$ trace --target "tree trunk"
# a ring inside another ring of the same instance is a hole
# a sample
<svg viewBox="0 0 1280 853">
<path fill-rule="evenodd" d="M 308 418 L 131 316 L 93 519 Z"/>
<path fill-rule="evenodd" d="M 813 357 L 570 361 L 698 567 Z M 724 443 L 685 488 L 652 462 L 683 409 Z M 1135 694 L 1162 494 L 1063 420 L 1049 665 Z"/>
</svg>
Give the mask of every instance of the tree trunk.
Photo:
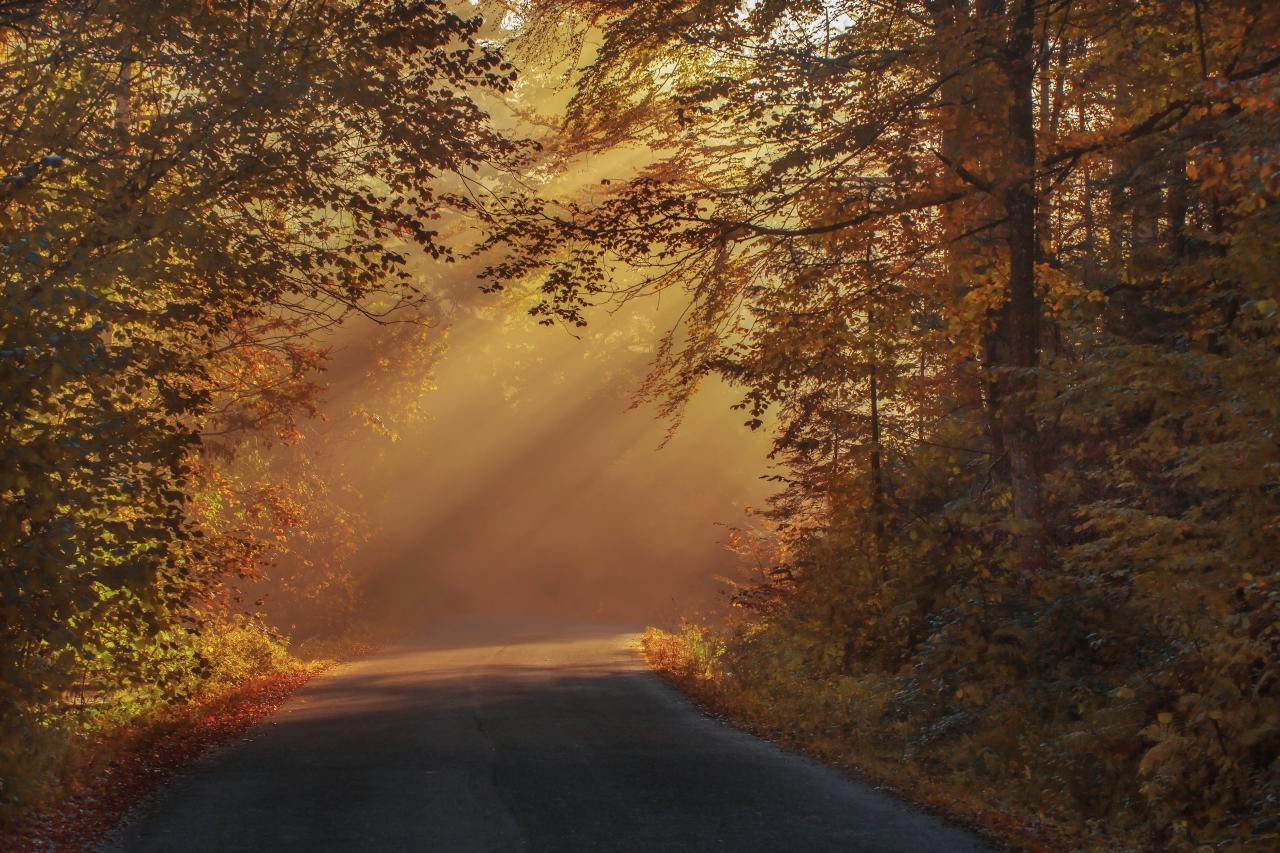
<svg viewBox="0 0 1280 853">
<path fill-rule="evenodd" d="M 869 372 L 869 380 L 871 443 L 869 462 L 869 473 L 871 493 L 871 507 L 873 518 L 874 557 L 882 578 L 887 578 L 887 568 L 884 557 L 885 506 L 881 443 L 882 439 L 879 405 L 878 364 L 879 353 L 874 351 Z M 874 311 L 868 310 L 868 321 L 873 334 L 875 318 Z"/>
<path fill-rule="evenodd" d="M 1031 54 L 1034 43 L 1035 0 L 1020 0 L 1014 16 L 1003 71 L 1009 87 L 1008 126 L 1008 149 L 1009 179 L 1001 194 L 1006 214 L 1009 268 L 1007 300 L 997 319 L 994 348 L 999 424 L 1008 459 L 1018 560 L 1025 570 L 1037 570 L 1047 560 L 1041 483 L 1042 471 L 1038 429 L 1033 410 L 1038 382 L 1040 306 L 1036 287 L 1037 221 L 1037 196 L 1035 183 L 1036 135 L 1033 96 L 1035 72 Z"/>
</svg>

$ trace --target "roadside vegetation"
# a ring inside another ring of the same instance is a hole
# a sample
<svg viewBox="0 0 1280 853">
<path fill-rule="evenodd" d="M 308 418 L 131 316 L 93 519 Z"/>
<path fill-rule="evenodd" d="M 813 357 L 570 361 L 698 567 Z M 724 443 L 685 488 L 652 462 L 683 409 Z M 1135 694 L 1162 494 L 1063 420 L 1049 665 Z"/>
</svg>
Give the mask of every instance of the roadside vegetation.
<svg viewBox="0 0 1280 853">
<path fill-rule="evenodd" d="M 237 736 L 276 710 L 294 691 L 330 667 L 377 649 L 377 643 L 356 623 L 340 634 L 316 636 L 296 645 L 266 625 L 263 619 L 239 617 L 203 626 L 197 637 L 146 675 L 156 683 L 140 679 L 135 685 L 69 693 L 59 707 L 46 710 L 33 744 L 35 758 L 13 782 L 9 793 L 22 808 L 9 812 L 2 836 L 9 850 L 76 850 L 93 848 L 128 810 L 200 755 Z"/>
<path fill-rule="evenodd" d="M 188 661 L 171 662 L 181 673 L 181 683 L 163 690 L 151 685 L 69 696 L 63 707 L 46 712 L 32 750 L 40 757 L 15 778 L 9 794 L 23 807 L 10 813 L 4 836 L 8 850 L 89 849 L 118 817 L 172 773 L 209 748 L 241 731 L 277 705 L 294 689 L 327 666 L 331 661 L 302 661 L 290 654 L 282 640 L 254 622 L 209 627 L 187 653 L 201 656 L 205 667 L 200 671 Z"/>
</svg>

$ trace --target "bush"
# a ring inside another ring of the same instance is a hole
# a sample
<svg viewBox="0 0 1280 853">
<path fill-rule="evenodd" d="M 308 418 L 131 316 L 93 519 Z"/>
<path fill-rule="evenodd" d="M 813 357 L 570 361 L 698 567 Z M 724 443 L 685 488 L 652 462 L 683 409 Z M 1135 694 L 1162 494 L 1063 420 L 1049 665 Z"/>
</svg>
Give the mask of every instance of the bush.
<svg viewBox="0 0 1280 853">
<path fill-rule="evenodd" d="M 28 705 L 21 725 L 6 725 L 0 732 L 0 761 L 6 769 L 0 779 L 0 828 L 13 827 L 39 805 L 54 802 L 77 787 L 130 742 L 131 733 L 168 720 L 174 711 L 197 699 L 213 699 L 258 678 L 298 670 L 303 664 L 289 652 L 286 638 L 250 618 L 207 622 L 198 634 L 162 632 L 149 640 L 120 634 L 102 637 L 102 647 L 130 657 L 136 677 L 120 677 L 115 657 L 110 652 L 77 664 L 81 679 L 53 702 Z"/>
<path fill-rule="evenodd" d="M 288 640 L 271 629 L 251 620 L 237 620 L 210 626 L 200 634 L 198 645 L 199 653 L 205 664 L 201 687 L 203 692 L 219 692 L 243 683 L 251 679 L 296 668 L 301 664 L 288 650 Z"/>
</svg>

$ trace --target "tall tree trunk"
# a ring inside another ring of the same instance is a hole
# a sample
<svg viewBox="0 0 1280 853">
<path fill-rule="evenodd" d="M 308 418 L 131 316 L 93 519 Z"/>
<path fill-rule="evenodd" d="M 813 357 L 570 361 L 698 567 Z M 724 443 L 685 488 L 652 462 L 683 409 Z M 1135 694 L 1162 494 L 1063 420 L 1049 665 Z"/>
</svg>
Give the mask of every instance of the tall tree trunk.
<svg viewBox="0 0 1280 853">
<path fill-rule="evenodd" d="M 887 568 L 884 557 L 885 503 L 885 495 L 882 465 L 882 433 L 880 419 L 878 362 L 880 357 L 879 346 L 873 346 L 869 375 L 870 417 L 871 445 L 869 457 L 869 474 L 871 494 L 871 509 L 873 518 L 874 558 L 882 577 L 887 578 Z M 874 338 L 876 332 L 874 308 L 868 308 L 868 326 Z"/>
<path fill-rule="evenodd" d="M 998 317 L 994 345 L 1000 428 L 1008 457 L 1017 553 L 1022 568 L 1033 571 L 1043 565 L 1047 557 L 1041 482 L 1042 470 L 1038 427 L 1032 410 L 1036 395 L 1040 351 L 1039 338 L 1040 303 L 1037 292 L 1036 267 L 1037 242 L 1036 137 L 1033 92 L 1036 71 L 1031 57 L 1034 44 L 1035 0 L 1020 0 L 1013 16 L 1003 71 L 1009 88 L 1007 152 L 1010 175 L 1001 195 L 1006 214 L 1009 270 L 1007 300 Z"/>
<path fill-rule="evenodd" d="M 1188 205 L 1188 190 L 1185 172 L 1185 157 L 1180 155 L 1175 157 L 1169 171 L 1167 182 L 1167 229 L 1165 249 L 1178 260 L 1185 260 L 1187 253 L 1187 243 L 1185 231 L 1187 223 Z"/>
<path fill-rule="evenodd" d="M 115 128 L 123 147 L 129 147 L 131 127 L 133 120 L 133 109 L 132 105 L 134 69 L 130 56 L 132 52 L 132 43 L 127 41 L 123 48 L 120 61 L 120 70 L 116 85 L 115 110 Z"/>
<path fill-rule="evenodd" d="M 993 123 L 983 121 L 976 106 L 979 100 L 972 80 L 964 75 L 953 75 L 943 81 L 941 91 L 946 113 L 940 140 L 940 150 L 947 163 L 960 163 L 970 159 L 992 166 L 989 149 L 984 149 L 978 128 Z M 967 235 L 990 217 L 987 201 L 972 196 L 945 206 L 942 218 L 943 250 L 947 281 L 952 302 L 959 305 L 972 284 L 966 280 L 966 271 L 975 251 L 975 238 Z M 980 44 L 973 42 L 975 26 L 989 25 L 1003 14 L 999 3 L 988 0 L 972 3 L 968 0 L 940 0 L 930 5 L 936 37 L 944 44 L 966 40 L 972 51 L 984 50 Z M 999 477 L 1008 478 L 1008 462 L 999 410 L 1000 390 L 994 377 L 995 336 L 987 336 L 979 357 L 983 369 L 976 378 L 975 397 L 982 401 L 989 440 Z"/>
<path fill-rule="evenodd" d="M 1098 273 L 1100 263 L 1098 253 L 1097 228 L 1094 207 L 1094 194 L 1096 187 L 1091 161 L 1085 161 L 1081 180 L 1084 193 L 1083 221 L 1085 232 L 1085 251 L 1083 265 L 1084 285 L 1091 290 L 1099 288 Z M 1084 112 L 1081 108 L 1079 115 L 1079 129 L 1082 133 L 1086 128 Z"/>
</svg>

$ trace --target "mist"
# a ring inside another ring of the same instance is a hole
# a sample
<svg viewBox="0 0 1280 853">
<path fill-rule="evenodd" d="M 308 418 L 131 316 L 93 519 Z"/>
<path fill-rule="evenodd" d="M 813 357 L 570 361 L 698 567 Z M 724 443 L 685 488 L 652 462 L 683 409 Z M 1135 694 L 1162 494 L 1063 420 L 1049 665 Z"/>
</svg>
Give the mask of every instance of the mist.
<svg viewBox="0 0 1280 853">
<path fill-rule="evenodd" d="M 769 486 L 761 480 L 767 438 L 740 426 L 730 388 L 710 387 L 693 401 L 676 429 L 647 405 L 632 408 L 633 395 L 647 370 L 655 342 L 673 318 L 655 302 L 635 302 L 614 313 L 601 312 L 595 323 L 578 333 L 537 325 L 516 303 L 495 306 L 474 298 L 468 306 L 453 305 L 453 320 L 424 332 L 434 342 L 448 335 L 443 357 L 431 365 L 397 363 L 421 355 L 412 348 L 381 354 L 380 370 L 430 371 L 433 386 L 420 397 L 424 416 L 397 426 L 396 441 L 375 436 L 343 445 L 343 469 L 360 498 L 359 511 L 374 524 L 358 558 L 365 581 L 364 620 L 402 630 L 445 615 L 520 615 L 583 620 L 670 622 L 677 614 L 718 605 L 726 588 L 724 579 L 741 574 L 740 559 L 726 548 L 726 527 L 746 523 L 746 509 L 761 506 Z M 361 323 L 337 341 L 327 375 L 330 386 L 324 418 L 308 425 L 308 440 L 325 440 L 325 430 L 348 430 L 353 411 L 396 405 L 396 401 L 369 399 L 368 358 L 373 339 L 385 350 L 384 330 Z"/>
<path fill-rule="evenodd" d="M 330 478 L 350 486 L 370 527 L 356 561 L 361 583 L 361 620 L 372 626 L 408 631 L 430 620 L 459 616 L 518 616 L 663 624 L 723 606 L 730 587 L 748 568 L 726 545 L 730 528 L 751 523 L 750 509 L 762 507 L 773 488 L 766 480 L 769 431 L 751 432 L 731 406 L 739 396 L 718 381 L 705 383 L 676 423 L 634 399 L 661 337 L 677 324 L 684 304 L 680 297 L 638 299 L 589 311 L 585 330 L 541 325 L 527 313 L 536 297 L 518 286 L 500 295 L 481 293 L 479 274 L 485 258 L 451 265 L 419 256 L 410 264 L 432 304 L 429 327 L 408 333 L 358 319 L 339 327 L 322 381 L 329 387 L 320 418 L 305 426 L 308 443 L 339 448 Z M 497 124 L 514 136 L 536 136 L 558 126 L 570 95 L 556 66 L 526 75 L 510 99 L 482 101 Z M 622 148 L 531 173 L 547 197 L 588 199 L 602 189 L 601 180 L 625 178 L 652 160 L 652 151 Z M 452 220 L 441 226 L 460 247 L 474 243 L 480 232 L 466 221 Z M 395 439 L 358 427 L 371 414 Z"/>
</svg>

